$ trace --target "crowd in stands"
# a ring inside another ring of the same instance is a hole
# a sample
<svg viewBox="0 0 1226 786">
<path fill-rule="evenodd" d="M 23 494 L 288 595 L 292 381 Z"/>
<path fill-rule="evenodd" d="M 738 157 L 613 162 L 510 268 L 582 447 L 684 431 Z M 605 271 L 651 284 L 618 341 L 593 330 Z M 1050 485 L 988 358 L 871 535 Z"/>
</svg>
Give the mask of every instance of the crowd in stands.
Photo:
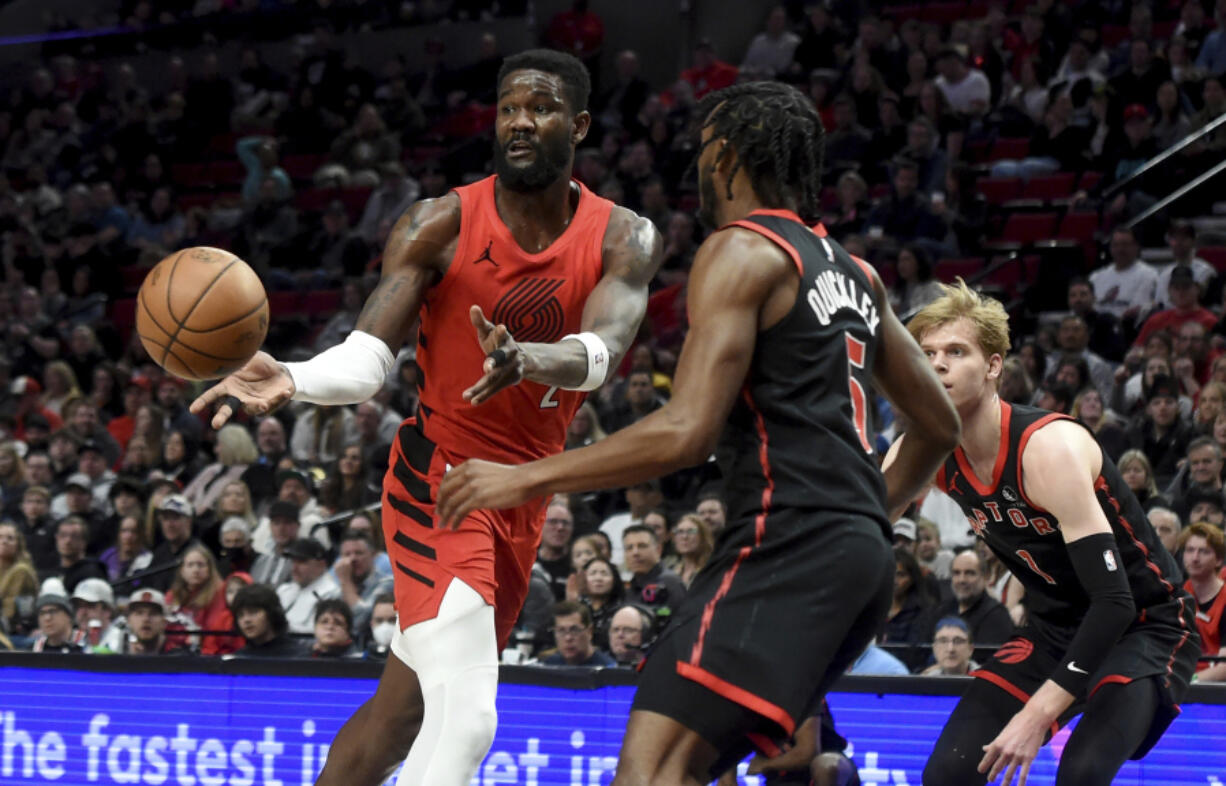
<svg viewBox="0 0 1226 786">
<path fill-rule="evenodd" d="M 380 251 L 391 225 L 410 203 L 485 176 L 500 42 L 486 31 L 461 55 L 431 37 L 416 63 L 394 56 L 373 72 L 355 65 L 335 36 L 402 23 L 517 13 L 514 3 L 323 3 L 299 20 L 295 69 L 272 69 L 254 44 L 224 63 L 193 17 L 215 19 L 282 4 L 126 3 L 117 19 L 153 42 L 192 40 L 200 46 L 168 50 L 156 86 L 91 42 L 57 43 L 0 102 L 0 225 L 4 270 L 0 313 L 0 643 L 34 651 L 385 658 L 396 622 L 378 505 L 389 445 L 417 402 L 414 350 L 403 348 L 382 392 L 358 407 L 290 406 L 266 418 L 240 419 L 216 432 L 186 408 L 197 389 L 160 371 L 132 333 L 133 292 L 152 263 L 194 244 L 231 248 L 259 270 L 270 292 L 275 319 L 268 346 L 281 357 L 307 356 L 345 338 L 378 272 Z M 577 152 L 574 175 L 600 194 L 650 217 L 665 237 L 665 254 L 640 340 L 614 378 L 578 411 L 566 447 L 586 446 L 662 407 L 685 329 L 684 293 L 689 266 L 703 235 L 692 177 L 696 100 L 732 83 L 778 78 L 810 95 L 826 124 L 822 220 L 832 236 L 881 271 L 896 310 L 908 315 L 941 294 L 938 282 L 959 273 L 1002 297 L 1014 315 L 1013 351 L 1005 364 L 1000 398 L 1068 413 L 1093 429 L 1179 560 L 1202 607 L 1222 591 L 1226 430 L 1226 329 L 1221 250 L 1205 244 L 1191 218 L 1211 211 L 1213 202 L 1199 191 L 1132 226 L 1165 195 L 1223 158 L 1226 131 L 1213 130 L 1141 177 L 1131 177 L 1154 156 L 1226 112 L 1226 0 L 1146 3 L 976 0 L 867 9 L 856 3 L 788 3 L 769 10 L 745 52 L 723 52 L 701 39 L 675 81 L 649 85 L 635 50 L 620 50 L 596 80 L 591 134 Z M 552 500 L 527 602 L 504 660 L 630 667 L 664 624 L 726 525 L 713 462 L 630 488 Z M 1026 615 L 1022 588 L 972 536 L 959 509 L 935 490 L 895 525 L 897 588 L 886 629 L 853 669 L 861 673 L 967 673 L 983 650 L 1003 643 Z M 543 26 L 543 40 L 597 65 L 605 46 L 602 21 L 581 1 Z M 902 427 L 881 398 L 874 423 L 883 449 Z M 218 27 L 242 43 L 266 34 L 233 24 Z M 1226 679 L 1226 666 L 1206 664 L 1202 679 Z"/>
</svg>

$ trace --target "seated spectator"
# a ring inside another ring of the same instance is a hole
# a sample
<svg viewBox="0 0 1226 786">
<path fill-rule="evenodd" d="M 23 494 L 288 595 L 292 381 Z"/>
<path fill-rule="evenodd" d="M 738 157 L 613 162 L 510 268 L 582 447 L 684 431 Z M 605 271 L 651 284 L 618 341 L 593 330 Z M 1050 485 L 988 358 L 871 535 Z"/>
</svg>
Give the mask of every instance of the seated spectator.
<svg viewBox="0 0 1226 786">
<path fill-rule="evenodd" d="M 234 626 L 234 619 L 225 601 L 224 583 L 212 554 L 202 545 L 197 543 L 186 548 L 181 557 L 182 563 L 166 596 L 166 603 L 172 610 L 189 618 L 198 628 L 207 632 L 230 631 Z M 219 655 L 232 653 L 242 645 L 236 637 L 221 635 L 210 635 L 206 633 L 202 638 L 200 650 L 202 655 Z"/>
<path fill-rule="evenodd" d="M 359 511 L 352 516 L 345 525 L 345 531 L 359 532 L 365 535 L 370 541 L 375 549 L 374 564 L 375 571 L 381 575 L 392 576 L 393 572 L 386 548 L 379 509 Z"/>
<path fill-rule="evenodd" d="M 1179 87 L 1174 80 L 1167 80 L 1160 85 L 1155 96 L 1155 104 L 1156 108 L 1152 132 L 1158 148 L 1164 150 L 1170 148 L 1189 134 L 1192 129 L 1191 121 L 1183 106 Z"/>
<path fill-rule="evenodd" d="M 387 658 L 393 638 L 399 631 L 393 593 L 385 593 L 375 597 L 365 637 L 366 641 L 364 651 L 366 659 L 383 661 Z"/>
<path fill-rule="evenodd" d="M 946 47 L 937 54 L 936 67 L 940 75 L 935 80 L 936 87 L 940 90 L 951 109 L 960 115 L 977 117 L 985 114 L 991 107 L 991 86 L 985 74 L 981 70 L 969 67 L 961 54 L 954 47 Z"/>
<path fill-rule="evenodd" d="M 394 582 L 391 576 L 378 573 L 375 569 L 375 548 L 367 533 L 355 530 L 347 530 L 340 539 L 340 555 L 332 570 L 338 582 L 343 600 L 352 610 L 352 629 L 361 630 L 366 628 L 376 598 L 392 591 Z"/>
<path fill-rule="evenodd" d="M 914 555 L 920 567 L 939 580 L 949 580 L 951 565 L 954 556 L 953 550 L 942 547 L 939 529 L 935 523 L 921 517 L 916 520 L 917 539 L 915 544 Z"/>
<path fill-rule="evenodd" d="M 614 667 L 618 664 L 610 656 L 593 645 L 593 624 L 591 614 L 587 607 L 583 604 L 571 601 L 561 601 L 555 605 L 553 610 L 554 630 L 557 652 L 541 660 L 542 665 L 558 665 L 609 667 Z"/>
<path fill-rule="evenodd" d="M 1150 265 L 1139 260 L 1139 245 L 1132 230 L 1122 226 L 1116 228 L 1111 235 L 1109 250 L 1112 262 L 1091 274 L 1090 279 L 1098 309 L 1111 314 L 1123 322 L 1134 324 L 1152 308 L 1157 300 L 1157 273 Z"/>
<path fill-rule="evenodd" d="M 292 276 L 283 270 L 297 260 L 290 253 L 299 231 L 299 214 L 293 204 L 280 197 L 277 183 L 272 177 L 266 177 L 260 184 L 257 199 L 246 206 L 239 232 L 234 243 L 235 251 L 261 274 L 269 277 L 273 284 L 287 288 L 293 284 Z"/>
<path fill-rule="evenodd" d="M 720 60 L 716 55 L 713 44 L 708 39 L 701 39 L 694 49 L 690 68 L 684 69 L 680 75 L 681 80 L 692 86 L 694 100 L 701 100 L 707 93 L 728 87 L 736 82 L 738 71 L 736 67 Z"/>
<path fill-rule="evenodd" d="M 18 520 L 27 545 L 33 566 L 40 575 L 48 575 L 56 569 L 59 559 L 55 544 L 55 521 L 49 514 L 50 496 L 48 489 L 40 484 L 28 487 L 22 497 L 21 514 Z M 46 460 L 45 454 L 41 459 Z"/>
<path fill-rule="evenodd" d="M 184 489 L 183 495 L 196 510 L 205 510 L 213 506 L 230 483 L 239 480 L 250 466 L 258 457 L 258 451 L 249 431 L 243 426 L 231 423 L 224 426 L 217 432 L 215 451 L 217 460 L 201 469 Z"/>
<path fill-rule="evenodd" d="M 1177 269 L 1185 269 L 1190 271 L 1200 290 L 1197 296 L 1202 299 L 1208 293 L 1217 274 L 1216 268 L 1197 254 L 1197 238 L 1195 226 L 1186 220 L 1173 220 L 1166 233 L 1167 244 L 1172 254 L 1172 262 L 1157 268 L 1159 277 L 1157 287 L 1158 305 L 1163 308 L 1172 308 L 1169 289 L 1171 277 Z"/>
<path fill-rule="evenodd" d="M 293 187 L 289 176 L 278 163 L 278 143 L 273 137 L 249 136 L 237 140 L 236 153 L 246 172 L 241 190 L 243 201 L 251 205 L 258 201 L 262 183 L 267 179 L 273 180 L 278 200 L 285 201 L 293 197 Z"/>
<path fill-rule="evenodd" d="M 308 538 L 299 538 L 284 549 L 284 555 L 291 560 L 290 579 L 277 586 L 276 591 L 292 633 L 312 633 L 316 606 L 321 600 L 341 598 L 341 588 L 328 571 L 326 548 L 316 540 Z"/>
<path fill-rule="evenodd" d="M 753 37 L 741 65 L 741 69 L 749 68 L 761 71 L 773 78 L 787 71 L 792 63 L 794 54 L 800 42 L 800 37 L 788 29 L 787 12 L 783 6 L 774 6 L 768 13 L 764 30 Z"/>
<path fill-rule="evenodd" d="M 1118 420 L 1112 412 L 1104 407 L 1102 394 L 1095 388 L 1087 387 L 1075 397 L 1069 414 L 1084 424 L 1094 433 L 1095 437 L 1108 456 L 1114 458 L 1123 454 L 1129 445 L 1126 428 Z"/>
<path fill-rule="evenodd" d="M 848 235 L 858 234 L 863 230 L 865 218 L 870 208 L 868 197 L 869 190 L 866 181 L 858 172 L 849 170 L 839 176 L 835 189 L 838 202 L 833 212 L 827 213 L 823 218 L 823 224 L 832 237 L 840 241 Z"/>
<path fill-rule="evenodd" d="M 1178 387 L 1170 377 L 1160 375 L 1155 377 L 1146 394 L 1147 400 L 1145 415 L 1130 428 L 1128 434 L 1130 447 L 1141 450 L 1151 462 L 1155 481 L 1160 487 L 1168 486 L 1178 470 L 1178 463 L 1185 456 L 1187 445 L 1194 436 L 1192 428 L 1180 416 L 1178 401 Z"/>
<path fill-rule="evenodd" d="M 826 135 L 824 163 L 828 176 L 840 175 L 849 171 L 856 171 L 869 152 L 873 140 L 871 132 L 858 122 L 855 103 L 852 97 L 846 94 L 840 94 L 832 102 L 833 127 Z"/>
<path fill-rule="evenodd" d="M 661 561 L 661 547 L 654 531 L 644 525 L 634 525 L 626 529 L 622 536 L 627 570 L 632 574 L 628 588 L 628 597 L 633 602 L 642 604 L 659 614 L 678 607 L 685 597 L 686 591 L 685 585 L 677 575 L 665 569 Z"/>
<path fill-rule="evenodd" d="M 35 609 L 38 620 L 38 632 L 35 637 L 31 648 L 33 652 L 82 653 L 86 649 L 84 632 L 76 629 L 74 625 L 73 610 L 68 598 L 58 594 L 44 594 L 39 596 L 35 603 Z"/>
<path fill-rule="evenodd" d="M 912 645 L 912 649 L 897 654 L 899 658 L 914 668 L 922 662 L 922 652 L 917 648 L 927 640 L 925 623 L 929 621 L 937 600 L 930 592 L 930 587 L 915 557 L 905 548 L 896 545 L 894 550 L 896 566 L 893 599 L 881 641 L 891 645 Z"/>
<path fill-rule="evenodd" d="M 183 631 L 182 625 L 168 624 L 166 602 L 161 592 L 146 587 L 133 593 L 128 600 L 126 619 L 127 635 L 123 637 L 121 653 L 134 655 L 195 654 L 182 635 L 173 635 Z"/>
<path fill-rule="evenodd" d="M 1169 509 L 1162 507 L 1154 507 L 1148 511 L 1148 519 L 1163 546 L 1173 555 L 1178 554 L 1178 540 L 1182 527 L 1179 516 Z"/>
<path fill-rule="evenodd" d="M 231 610 L 239 630 L 247 643 L 233 655 L 238 658 L 295 658 L 304 654 L 304 648 L 287 634 L 288 624 L 276 592 L 264 584 L 253 584 L 239 590 L 232 601 Z"/>
<path fill-rule="evenodd" d="M 389 161 L 380 167 L 381 182 L 369 197 L 355 231 L 362 239 L 371 244 L 376 243 L 380 224 L 386 220 L 396 221 L 421 195 L 420 184 L 406 173 L 399 161 Z"/>
<path fill-rule="evenodd" d="M 10 521 L 2 521 L 0 525 L 0 630 L 14 632 L 24 626 L 24 620 L 32 616 L 32 605 L 39 588 L 36 573 L 22 533 L 18 525 Z"/>
<path fill-rule="evenodd" d="M 973 641 L 984 646 L 992 646 L 1006 642 L 1013 634 L 1014 623 L 1004 605 L 988 594 L 989 578 L 985 571 L 984 564 L 973 549 L 956 555 L 951 565 L 951 583 L 953 598 L 939 605 L 929 614 L 926 625 L 936 626 L 931 620 L 940 620 L 947 617 L 960 617 L 967 625 Z"/>
<path fill-rule="evenodd" d="M 1071 98 L 1066 95 L 1058 98 L 1042 114 L 1042 123 L 1030 140 L 1027 157 L 1022 159 L 1002 159 L 992 164 L 991 173 L 993 177 L 1018 177 L 1028 181 L 1034 177 L 1060 171 L 1079 172 L 1086 168 L 1087 162 L 1085 156 L 1087 142 L 1084 129 L 1073 124 L 1074 109 Z"/>
<path fill-rule="evenodd" d="M 278 586 L 289 579 L 291 565 L 290 558 L 285 551 L 291 544 L 297 540 L 300 532 L 299 511 L 298 506 L 289 501 L 277 500 L 270 506 L 267 520 L 270 537 L 267 551 L 258 556 L 251 571 L 255 583 Z"/>
<path fill-rule="evenodd" d="M 189 502 L 180 494 L 171 494 L 163 498 L 156 508 L 155 518 L 159 526 L 163 541 L 152 553 L 150 568 L 169 568 L 184 556 L 190 546 L 197 543 L 193 531 L 193 522 L 194 510 Z M 150 586 L 165 592 L 174 581 L 175 573 L 168 569 L 142 580 L 141 586 Z"/>
<path fill-rule="evenodd" d="M 292 265 L 301 286 L 313 288 L 332 286 L 346 278 L 360 275 L 375 255 L 373 250 L 377 242 L 379 228 L 376 226 L 376 241 L 369 241 L 351 228 L 347 209 L 341 200 L 331 200 L 320 216 L 318 227 L 305 238 L 301 262 Z M 326 348 L 340 342 L 338 336 L 340 325 L 348 325 L 341 338 L 352 328 L 355 314 L 350 314 L 350 304 L 345 302 L 345 307 L 330 320 L 316 340 L 316 347 Z"/>
<path fill-rule="evenodd" d="M 175 207 L 170 189 L 163 186 L 154 190 L 147 203 L 143 204 L 127 231 L 126 244 L 158 256 L 163 256 L 178 247 L 186 228 L 185 218 Z"/>
<path fill-rule="evenodd" d="M 560 498 L 555 498 L 547 507 L 536 563 L 540 565 L 550 576 L 550 585 L 555 601 L 565 600 L 567 584 L 573 567 L 569 553 L 574 527 L 574 519 L 566 503 Z"/>
<path fill-rule="evenodd" d="M 1226 594 L 1223 590 L 1225 583 L 1221 575 L 1226 556 L 1226 546 L 1221 529 L 1201 523 L 1193 523 L 1180 534 L 1178 545 L 1187 579 L 1184 587 L 1197 603 L 1196 625 L 1201 638 L 1203 654 L 1207 656 L 1226 656 Z M 1226 682 L 1226 660 L 1214 663 L 1204 662 L 1198 664 L 1197 682 Z"/>
<path fill-rule="evenodd" d="M 897 255 L 897 277 L 889 292 L 892 306 L 897 313 L 904 316 L 916 312 L 942 295 L 941 283 L 934 277 L 928 253 L 917 246 L 904 246 Z"/>
<path fill-rule="evenodd" d="M 72 592 L 71 601 L 74 607 L 74 617 L 77 629 L 86 634 L 82 642 L 89 652 L 108 654 L 122 652 L 123 641 L 127 634 L 127 626 L 121 617 L 117 619 L 114 593 L 108 581 L 100 578 L 83 579 Z"/>
<path fill-rule="evenodd" d="M 1200 436 L 1195 438 L 1188 444 L 1185 458 L 1179 471 L 1164 493 L 1172 501 L 1170 506 L 1183 520 L 1188 520 L 1190 509 L 1187 500 L 1187 495 L 1194 491 L 1209 491 L 1221 493 L 1223 489 L 1222 474 L 1224 464 L 1222 449 L 1210 436 Z"/>
<path fill-rule="evenodd" d="M 368 468 L 360 445 L 352 444 L 342 448 L 340 455 L 328 472 L 320 488 L 318 501 L 321 510 L 330 516 L 344 512 L 353 511 L 379 501 L 380 489 L 370 484 Z"/>
<path fill-rule="evenodd" d="M 296 507 L 295 518 L 300 524 L 303 535 L 312 537 L 330 546 L 328 527 L 319 525 L 322 520 L 322 509 L 314 495 L 314 483 L 310 473 L 291 468 L 279 470 L 275 476 L 277 487 L 277 500 L 290 503 Z M 268 516 L 261 519 L 253 534 L 253 542 L 257 551 L 265 553 L 272 551 L 270 540 L 270 522 L 272 506 Z"/>
<path fill-rule="evenodd" d="M 677 574 L 687 588 L 695 576 L 709 560 L 714 548 L 714 538 L 707 523 L 697 514 L 685 514 L 679 519 L 672 532 L 672 537 L 675 554 L 673 558 L 665 561 L 667 568 Z"/>
<path fill-rule="evenodd" d="M 599 529 L 613 545 L 611 559 L 619 567 L 624 566 L 624 548 L 622 536 L 627 528 L 641 523 L 649 511 L 660 506 L 664 500 L 658 479 L 625 488 L 624 496 L 630 510 L 610 516 L 600 524 Z"/>
<path fill-rule="evenodd" d="M 578 598 L 590 611 L 594 624 L 594 637 L 598 644 L 605 644 L 608 640 L 607 634 L 612 614 L 622 603 L 625 596 L 625 591 L 618 572 L 610 561 L 602 557 L 595 557 L 587 562 L 582 571 L 582 579 Z"/>
<path fill-rule="evenodd" d="M 1226 527 L 1226 499 L 1220 490 L 1194 488 L 1185 495 L 1185 501 L 1189 506 L 1189 512 L 1187 516 L 1187 523 L 1205 522 L 1215 526 L 1220 529 Z"/>
<path fill-rule="evenodd" d="M 699 493 L 695 510 L 698 516 L 706 522 L 713 536 L 716 537 L 724 529 L 726 522 L 727 508 L 720 491 L 709 489 Z"/>
<path fill-rule="evenodd" d="M 906 129 L 906 144 L 901 151 L 894 151 L 894 155 L 886 156 L 880 159 L 883 163 L 901 157 L 914 161 L 918 167 L 918 191 L 930 199 L 935 192 L 941 192 L 945 186 L 949 164 L 948 156 L 940 146 L 940 137 L 934 124 L 926 117 L 921 115 L 911 120 Z"/>
<path fill-rule="evenodd" d="M 251 527 L 247 520 L 238 516 L 231 516 L 224 520 L 219 529 L 218 571 L 223 577 L 235 572 L 250 573 L 258 556 L 251 545 Z"/>
<path fill-rule="evenodd" d="M 643 647 L 650 639 L 650 633 L 655 619 L 636 607 L 627 605 L 619 608 L 612 616 L 609 627 L 609 651 L 618 666 L 635 668 L 643 656 Z"/>
<path fill-rule="evenodd" d="M 928 200 L 918 192 L 919 166 L 912 160 L 901 158 L 894 162 L 890 193 L 872 209 L 865 221 L 869 237 L 884 243 L 909 244 L 921 239 L 938 240 L 945 234 L 944 224 L 932 213 Z"/>
<path fill-rule="evenodd" d="M 595 408 L 590 401 L 585 401 L 576 412 L 567 430 L 566 449 L 572 449 L 589 445 L 599 441 L 607 435 L 601 425 Z"/>
<path fill-rule="evenodd" d="M 319 466 L 336 461 L 342 451 L 347 435 L 352 434 L 355 428 L 353 411 L 346 407 L 322 406 L 311 406 L 295 423 L 290 442 L 290 452 L 295 462 L 306 465 Z"/>
<path fill-rule="evenodd" d="M 90 542 L 92 545 L 94 538 L 103 536 L 102 525 L 106 517 L 98 505 L 91 489 L 93 481 L 86 473 L 74 472 L 65 479 L 63 493 L 52 499 L 49 512 L 57 520 L 69 515 L 79 516 L 90 526 Z"/>
<path fill-rule="evenodd" d="M 936 662 L 921 673 L 926 676 L 964 676 L 980 667 L 972 658 L 974 643 L 970 629 L 965 621 L 958 617 L 947 617 L 938 621 L 932 644 L 932 651 Z"/>
<path fill-rule="evenodd" d="M 89 530 L 88 524 L 80 516 L 70 515 L 60 521 L 55 530 L 56 549 L 59 556 L 59 568 L 52 573 L 59 576 L 67 592 L 71 593 L 79 582 L 89 578 L 106 578 L 106 569 L 98 560 L 87 555 L 88 534 Z"/>
<path fill-rule="evenodd" d="M 201 469 L 202 461 L 198 455 L 199 443 L 189 432 L 176 428 L 171 428 L 166 434 L 162 443 L 162 450 L 158 467 L 162 477 L 172 480 L 181 486 L 189 483 Z"/>
<path fill-rule="evenodd" d="M 366 103 L 359 109 L 353 125 L 337 137 L 331 147 L 331 161 L 315 173 L 315 183 L 319 186 L 330 186 L 372 188 L 380 184 L 379 170 L 382 165 L 398 161 L 400 154 L 400 143 L 395 134 L 388 131 L 377 107 L 373 104 Z"/>
<path fill-rule="evenodd" d="M 363 654 L 354 641 L 352 634 L 354 619 L 349 607 L 342 599 L 321 600 L 316 608 L 313 634 L 314 638 L 310 650 L 310 658 L 361 658 Z"/>
<path fill-rule="evenodd" d="M 1134 343 L 1142 347 L 1154 332 L 1161 331 L 1177 334 L 1185 323 L 1194 322 L 1201 324 L 1207 332 L 1213 330 L 1217 323 L 1217 316 L 1199 304 L 1200 288 L 1190 267 L 1176 265 L 1168 274 L 1159 277 L 1168 279 L 1167 301 L 1172 305 L 1168 308 L 1155 312 L 1145 320 Z"/>
<path fill-rule="evenodd" d="M 254 464 L 249 467 L 242 480 L 247 483 L 254 506 L 262 507 L 268 498 L 275 497 L 278 492 L 277 474 L 281 467 L 282 461 L 287 458 L 287 440 L 285 427 L 276 415 L 270 415 L 259 420 L 255 430 L 256 440 L 259 456 Z M 257 551 L 265 552 L 268 539 L 267 531 L 257 528 L 254 537 L 254 544 Z"/>
</svg>

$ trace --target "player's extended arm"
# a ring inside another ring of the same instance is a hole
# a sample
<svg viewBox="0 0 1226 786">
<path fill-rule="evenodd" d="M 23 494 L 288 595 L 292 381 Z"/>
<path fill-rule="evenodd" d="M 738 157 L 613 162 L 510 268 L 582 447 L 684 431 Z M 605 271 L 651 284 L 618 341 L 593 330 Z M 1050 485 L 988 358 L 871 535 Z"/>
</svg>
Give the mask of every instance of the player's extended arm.
<svg viewBox="0 0 1226 786">
<path fill-rule="evenodd" d="M 1074 701 L 1085 694 L 1090 679 L 1137 614 L 1116 541 L 1097 499 L 1094 484 L 1101 470 L 1101 448 L 1083 428 L 1069 421 L 1055 421 L 1035 431 L 1022 457 L 1024 492 L 1037 506 L 1050 511 L 1057 520 L 1079 582 L 1090 599 L 1089 607 L 1060 664 L 997 738 L 988 747 L 980 771 L 992 768 L 989 781 L 1001 770 L 1015 764 L 1027 769 L 1047 730 Z"/>
<path fill-rule="evenodd" d="M 441 198 L 419 202 L 412 206 L 391 230 L 383 257 L 383 269 L 380 282 L 368 298 L 348 339 L 302 363 L 279 363 L 262 351 L 243 367 L 198 397 L 190 407 L 195 414 L 227 395 L 236 397 L 251 414 L 266 414 L 292 399 L 331 405 L 359 403 L 372 397 L 381 387 L 397 352 L 411 331 L 425 293 L 444 272 L 449 259 L 445 252 L 457 238 L 460 216 L 459 198 L 452 194 Z M 233 413 L 230 404 L 222 403 L 212 421 L 214 428 L 220 428 Z"/>
<path fill-rule="evenodd" d="M 882 338 L 874 367 L 874 383 L 907 420 L 906 438 L 892 445 L 883 470 L 887 491 L 887 510 L 892 521 L 902 514 L 906 507 L 927 488 L 943 461 L 956 446 L 960 437 L 961 423 L 955 407 L 919 346 L 893 312 L 880 279 L 874 275 L 873 283 L 881 315 Z"/>
<path fill-rule="evenodd" d="M 491 324 L 477 306 L 473 307 L 471 317 L 484 351 L 502 350 L 503 357 L 498 363 L 493 357 L 486 360 L 481 378 L 462 395 L 476 406 L 523 379 L 571 390 L 592 390 L 603 382 L 609 370 L 616 366 L 633 341 L 646 310 L 649 284 L 662 260 L 662 239 L 651 221 L 617 206 L 611 214 L 603 245 L 604 274 L 586 299 L 580 333 L 594 335 L 602 345 L 569 336 L 555 343 L 516 342 L 504 326 Z"/>
<path fill-rule="evenodd" d="M 592 445 L 513 468 L 472 460 L 448 472 L 441 486 L 437 508 L 442 522 L 456 522 L 473 509 L 505 509 L 546 494 L 632 485 L 702 461 L 710 455 L 745 378 L 752 357 L 763 303 L 785 275 L 794 275 L 790 261 L 767 240 L 745 230 L 729 229 L 712 236 L 699 250 L 693 265 L 688 293 L 691 326 L 680 355 L 671 400 L 660 410 Z"/>
</svg>

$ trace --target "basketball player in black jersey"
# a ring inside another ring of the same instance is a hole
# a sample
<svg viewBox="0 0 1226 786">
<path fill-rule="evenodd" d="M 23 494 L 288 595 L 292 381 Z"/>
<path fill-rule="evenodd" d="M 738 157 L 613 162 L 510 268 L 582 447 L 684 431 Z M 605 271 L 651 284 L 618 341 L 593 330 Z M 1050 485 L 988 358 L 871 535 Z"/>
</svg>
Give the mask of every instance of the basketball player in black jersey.
<svg viewBox="0 0 1226 786">
<path fill-rule="evenodd" d="M 698 166 L 703 217 L 719 229 L 706 240 L 696 255 L 688 287 L 689 332 L 680 356 L 671 402 L 649 416 L 587 448 L 515 468 L 470 461 L 448 472 L 439 494 L 439 512 L 445 522 L 475 509 L 508 507 L 535 495 L 626 486 L 704 461 L 715 451 L 725 476 L 728 523 L 713 554 L 646 661 L 617 768 L 616 786 L 707 783 L 755 747 L 772 756 L 818 704 L 827 687 L 861 651 L 880 627 L 891 602 L 893 570 L 888 511 L 897 513 L 928 481 L 958 439 L 958 418 L 922 353 L 889 308 L 882 283 L 865 263 L 850 257 L 816 225 L 822 151 L 821 124 L 810 100 L 793 88 L 776 83 L 752 83 L 716 93 L 699 108 L 704 120 Z M 921 438 L 908 442 L 884 480 L 873 451 L 867 391 L 871 383 L 892 398 Z"/>
<path fill-rule="evenodd" d="M 1179 585 L 1177 565 L 1148 523 L 1146 515 L 1114 465 L 1086 428 L 1065 416 L 1000 401 L 996 391 L 1009 343 L 1007 317 L 999 302 L 977 295 L 961 282 L 915 316 L 909 325 L 962 417 L 962 442 L 937 473 L 935 484 L 961 506 L 976 533 L 1025 587 L 1026 625 L 981 669 L 949 719 L 924 770 L 925 786 L 964 786 L 984 783 L 1003 773 L 1003 783 L 1025 782 L 1030 765 L 1049 732 L 1080 710 L 1085 714 L 1063 749 L 1056 786 L 1108 785 L 1127 759 L 1143 757 L 1173 719 L 1193 673 L 1199 648 L 1192 601 Z M 901 441 L 903 449 L 915 436 L 908 433 Z"/>
</svg>

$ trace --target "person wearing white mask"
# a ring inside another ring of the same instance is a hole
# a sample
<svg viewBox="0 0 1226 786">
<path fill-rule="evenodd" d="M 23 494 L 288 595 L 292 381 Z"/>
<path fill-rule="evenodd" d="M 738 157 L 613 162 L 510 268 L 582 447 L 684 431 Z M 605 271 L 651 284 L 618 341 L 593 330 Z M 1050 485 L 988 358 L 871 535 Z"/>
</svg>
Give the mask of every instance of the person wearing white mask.
<svg viewBox="0 0 1226 786">
<path fill-rule="evenodd" d="M 393 595 L 388 592 L 375 597 L 372 608 L 369 626 L 369 634 L 365 651 L 365 658 L 373 660 L 386 660 L 392 639 L 397 631 L 398 627 Z"/>
</svg>

